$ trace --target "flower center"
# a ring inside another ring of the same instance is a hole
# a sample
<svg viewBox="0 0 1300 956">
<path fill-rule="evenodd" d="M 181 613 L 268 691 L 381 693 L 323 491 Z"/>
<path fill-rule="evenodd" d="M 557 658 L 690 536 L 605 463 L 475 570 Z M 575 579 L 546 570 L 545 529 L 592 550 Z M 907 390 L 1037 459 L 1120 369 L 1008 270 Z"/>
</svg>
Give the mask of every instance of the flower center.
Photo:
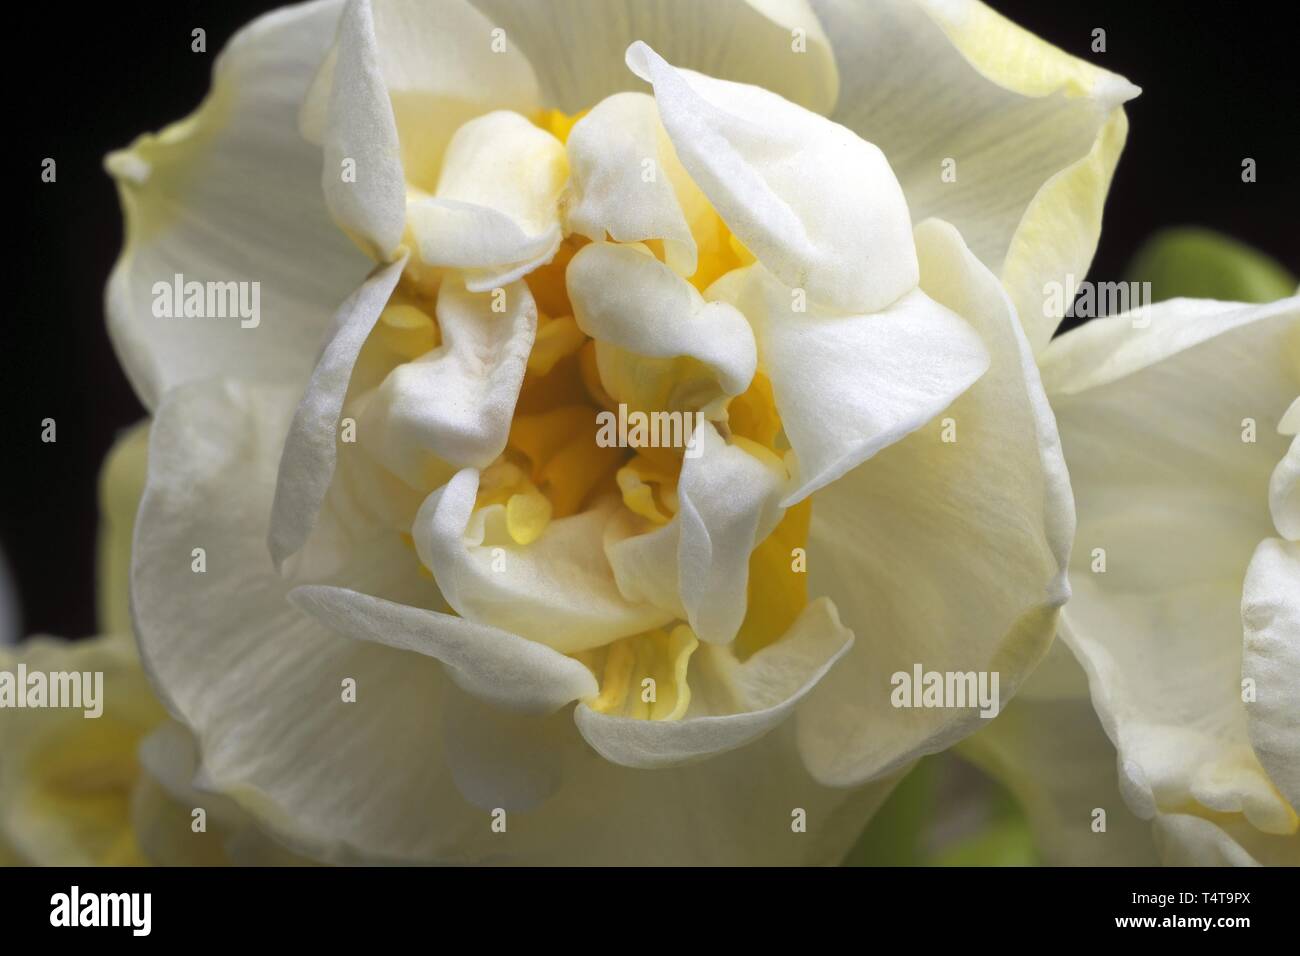
<svg viewBox="0 0 1300 956">
<path fill-rule="evenodd" d="M 679 414 L 695 400 L 701 365 L 689 356 L 666 359 L 632 356 L 616 367 L 623 393 L 633 381 L 637 407 L 630 409 L 610 394 L 621 392 L 598 360 L 597 341 L 580 329 L 568 285 L 570 262 L 591 241 L 575 233 L 563 239 L 553 258 L 522 276 L 537 306 L 537 325 L 503 454 L 481 471 L 474 510 L 501 505 L 507 534 L 518 547 L 536 543 L 555 521 L 584 513 L 612 497 L 648 530 L 668 524 L 679 511 L 678 484 L 687 450 L 684 442 L 599 441 L 600 415 Z M 601 692 L 587 704 L 603 713 L 650 719 L 678 719 L 691 703 L 687 674 L 699 641 L 689 626 L 679 622 L 573 654 L 596 674 Z M 750 555 L 747 611 L 731 649 L 741 660 L 781 638 L 807 604 L 806 575 L 790 572 L 804 558 L 812 503 L 806 499 L 791 509 Z M 444 342 L 434 310 L 440 272 L 415 266 L 404 276 L 380 317 L 371 343 L 402 362 L 420 359 Z M 783 456 L 787 448 L 769 379 L 758 370 L 744 391 L 724 401 L 721 415 L 710 415 L 721 436 L 758 454 Z M 718 277 L 755 261 L 713 209 L 694 212 L 690 227 L 698 250 L 697 269 L 685 279 L 702 294 Z M 563 143 L 582 114 L 570 115 L 551 110 L 535 122 Z M 663 263 L 668 259 L 662 239 L 630 244 Z M 686 438 L 701 416 L 689 410 Z M 428 492 L 447 479 L 439 474 Z"/>
</svg>

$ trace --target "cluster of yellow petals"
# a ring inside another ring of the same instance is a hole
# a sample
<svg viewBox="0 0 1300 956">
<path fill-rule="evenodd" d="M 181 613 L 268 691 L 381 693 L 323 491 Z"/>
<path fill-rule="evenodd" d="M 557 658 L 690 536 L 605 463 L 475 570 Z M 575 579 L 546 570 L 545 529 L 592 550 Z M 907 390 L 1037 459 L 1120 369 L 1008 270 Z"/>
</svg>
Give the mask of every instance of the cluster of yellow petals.
<svg viewBox="0 0 1300 956">
<path fill-rule="evenodd" d="M 596 441 L 599 411 L 617 411 L 617 404 L 602 386 L 597 368 L 595 344 L 577 325 L 564 278 L 569 262 L 588 239 L 575 235 L 564 240 L 553 260 L 524 277 L 538 309 L 537 331 L 503 455 L 482 472 L 476 506 L 504 505 L 508 534 L 522 547 L 540 538 L 551 521 L 583 512 L 608 495 L 618 495 L 629 510 L 654 525 L 667 524 L 678 511 L 676 488 L 685 449 L 665 447 L 634 448 L 606 447 Z M 699 642 L 688 626 L 680 624 L 624 638 L 578 656 L 598 678 L 601 693 L 587 704 L 602 713 L 650 719 L 677 719 L 685 714 L 690 698 L 686 670 Z M 780 638 L 807 604 L 806 575 L 792 570 L 792 555 L 806 546 L 812 502 L 806 500 L 792 508 L 750 557 L 748 612 L 732 649 L 743 659 Z M 429 281 L 402 282 L 381 315 L 375 336 L 400 358 L 413 359 L 440 345 Z M 769 380 L 759 371 L 746 392 L 732 399 L 727 408 L 729 433 L 782 454 L 781 424 Z M 688 280 L 702 292 L 723 274 L 753 262 L 753 256 L 738 242 L 719 216 L 692 224 L 698 248 L 698 269 Z M 537 122 L 563 142 L 582 114 L 567 115 L 551 109 Z M 654 239 L 644 244 L 662 261 L 663 243 Z"/>
</svg>

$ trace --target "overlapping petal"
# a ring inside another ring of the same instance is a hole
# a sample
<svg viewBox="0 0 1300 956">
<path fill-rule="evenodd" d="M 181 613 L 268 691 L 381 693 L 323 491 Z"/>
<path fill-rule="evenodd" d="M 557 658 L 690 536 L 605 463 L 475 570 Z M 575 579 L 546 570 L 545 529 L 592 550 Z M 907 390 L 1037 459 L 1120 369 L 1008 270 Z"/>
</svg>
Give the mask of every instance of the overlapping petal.
<svg viewBox="0 0 1300 956">
<path fill-rule="evenodd" d="M 641 248 L 601 242 L 583 247 L 569 264 L 565 277 L 579 329 L 594 339 L 601 382 L 612 397 L 636 410 L 699 411 L 716 418 L 725 400 L 746 390 L 758 363 L 754 337 L 744 316 L 725 302 L 707 302 L 693 286 Z"/>
<path fill-rule="evenodd" d="M 253 22 L 232 39 L 215 64 L 212 91 L 195 114 L 108 157 L 105 164 L 116 180 L 126 219 L 126 243 L 106 288 L 106 307 L 111 338 L 132 385 L 147 407 L 153 408 L 168 386 L 215 374 L 231 374 L 253 379 L 304 383 L 317 357 L 314 351 L 337 307 L 368 272 L 367 260 L 332 223 L 320 190 L 320 151 L 300 138 L 296 121 L 299 102 L 333 35 L 342 4 L 327 0 L 279 10 Z M 240 317 L 169 317 L 155 314 L 156 282 L 172 286 L 178 274 L 187 282 L 258 282 L 260 319 L 255 327 L 244 327 Z"/>
<path fill-rule="evenodd" d="M 735 303 L 752 323 L 762 368 L 771 382 L 782 425 L 796 457 L 797 480 L 782 503 L 788 507 L 827 485 L 934 418 L 989 368 L 989 352 L 970 323 L 917 288 L 877 313 L 837 314 L 811 306 L 759 264 L 729 273 L 710 287 L 708 297 Z"/>
<path fill-rule="evenodd" d="M 473 0 L 474 4 L 522 50 L 534 66 L 547 104 L 573 114 L 613 94 L 640 88 L 624 65 L 624 54 L 633 41 L 644 41 L 671 61 L 690 69 L 731 81 L 761 85 L 795 103 L 820 112 L 830 112 L 838 90 L 837 67 L 829 42 L 807 0 L 562 0 L 553 0 L 545 5 L 504 0 Z"/>
<path fill-rule="evenodd" d="M 343 157 L 358 159 L 356 186 L 369 176 L 367 190 L 389 214 L 405 198 L 405 183 L 431 194 L 438 180 L 443 154 L 454 133 L 466 122 L 491 110 L 535 111 L 540 105 L 535 74 L 526 57 L 512 44 L 494 43 L 493 24 L 466 0 L 352 0 L 334 46 L 329 49 L 302 102 L 300 124 L 304 137 Z M 329 190 L 331 173 L 339 183 L 339 167 L 326 164 L 323 180 Z M 346 70 L 348 60 L 365 66 L 363 70 Z M 355 143 L 355 154 L 341 147 Z M 360 161 L 367 154 L 374 163 Z"/>
<path fill-rule="evenodd" d="M 1070 626 L 1063 632 L 1090 676 L 1094 705 L 1119 752 L 1122 784 L 1128 801 L 1140 815 L 1195 812 L 1242 813 L 1254 828 L 1277 835 L 1296 831 L 1296 815 L 1251 748 L 1250 715 L 1259 714 L 1263 739 L 1272 740 L 1282 701 L 1244 703 L 1242 682 L 1242 581 L 1261 541 L 1276 535 L 1268 507 L 1269 478 L 1289 443 L 1275 428 L 1300 389 L 1300 301 L 1294 298 L 1262 306 L 1173 299 L 1133 315 L 1096 320 L 1054 342 L 1042 355 L 1043 376 L 1058 417 L 1081 520 L 1071 569 L 1075 595 L 1063 615 Z M 1285 604 L 1255 591 L 1250 631 L 1262 656 L 1256 662 L 1275 689 L 1287 655 L 1269 621 L 1285 629 Z"/>
<path fill-rule="evenodd" d="M 704 422 L 694 437 L 700 454 L 684 459 L 677 490 L 679 505 L 677 514 L 665 525 L 648 530 L 626 517 L 607 536 L 604 547 L 620 591 L 628 600 L 649 602 L 669 613 L 686 619 L 699 639 L 710 644 L 729 644 L 739 631 L 748 606 L 750 557 L 756 546 L 770 534 L 785 513 L 779 502 L 789 482 L 783 465 L 773 453 L 750 442 L 725 443 L 712 424 Z"/>
<path fill-rule="evenodd" d="M 853 634 L 840 623 L 834 604 L 823 598 L 809 604 L 778 641 L 740 661 L 729 646 L 701 646 L 691 678 L 691 707 L 680 720 L 648 720 L 602 714 L 581 703 L 575 711 L 575 722 L 586 740 L 605 758 L 624 767 L 659 768 L 705 759 L 752 742 L 784 721 L 852 646 Z"/>
<path fill-rule="evenodd" d="M 613 513 L 612 503 L 551 522 L 539 538 L 527 545 L 516 544 L 505 528 L 505 506 L 493 505 L 473 510 L 479 485 L 479 472 L 466 468 L 428 497 L 416 519 L 413 534 L 421 561 L 429 568 L 448 602 L 461 615 L 473 621 L 509 631 L 567 653 L 598 646 L 666 623 L 672 615 L 645 603 L 623 598 L 600 545 Z"/>
<path fill-rule="evenodd" d="M 653 239 L 663 240 L 667 264 L 680 275 L 691 276 L 697 269 L 697 248 L 678 189 L 689 192 L 688 204 L 698 191 L 681 166 L 661 124 L 654 99 L 643 93 L 627 92 L 605 98 L 575 124 L 566 142 L 571 173 L 566 221 L 568 230 L 596 241 L 638 242 Z"/>
<path fill-rule="evenodd" d="M 906 200 L 883 152 L 851 131 L 759 87 L 741 85 L 675 68 L 642 41 L 628 48 L 628 68 L 653 85 L 660 116 L 681 162 L 733 233 L 764 266 L 788 286 L 804 290 L 809 301 L 840 312 L 879 312 L 916 286 L 917 267 Z"/>
<path fill-rule="evenodd" d="M 563 143 L 519 114 L 508 111 L 493 111 L 469 121 L 457 130 L 447 147 L 437 185 L 430 198 L 414 198 L 407 206 L 407 218 L 421 262 L 431 266 L 449 266 L 462 270 L 467 288 L 473 292 L 484 292 L 511 283 L 554 256 L 561 240 L 559 199 L 568 177 L 568 162 Z"/>
<path fill-rule="evenodd" d="M 431 475 L 442 475 L 450 467 L 487 467 L 504 449 L 537 327 L 537 308 L 525 284 L 516 282 L 495 293 L 473 294 L 454 276 L 448 276 L 439 289 L 436 310 L 441 346 L 392 370 L 366 406 L 358 425 L 366 443 L 389 470 L 414 488 L 428 490 Z"/>
<path fill-rule="evenodd" d="M 1128 130 L 1122 104 L 1140 91 L 1121 77 L 1072 57 L 1013 24 L 977 0 L 813 0 L 841 67 L 842 93 L 832 117 L 880 147 L 895 170 L 916 220 L 935 216 L 955 224 L 974 252 L 1006 285 L 1035 353 L 1045 346 L 1061 317 L 1045 305 L 1046 284 L 1083 280 L 1096 248 L 1105 196 Z"/>
<path fill-rule="evenodd" d="M 1006 703 L 1049 647 L 1060 608 L 1070 593 L 1065 575 L 1074 523 L 1070 487 L 1054 422 L 1026 340 L 1004 291 L 949 225 L 934 220 L 916 229 L 923 292 L 973 325 L 993 358 L 988 372 L 933 423 L 889 447 L 820 492 L 814 502 L 808 565 L 810 591 L 832 597 L 856 638 L 854 649 L 799 710 L 799 742 L 812 773 L 823 780 L 846 785 L 892 772 L 923 754 L 940 750 L 981 726 L 979 709 L 899 709 L 891 706 L 890 674 L 922 668 L 940 672 L 998 672 L 1001 702 Z"/>
</svg>

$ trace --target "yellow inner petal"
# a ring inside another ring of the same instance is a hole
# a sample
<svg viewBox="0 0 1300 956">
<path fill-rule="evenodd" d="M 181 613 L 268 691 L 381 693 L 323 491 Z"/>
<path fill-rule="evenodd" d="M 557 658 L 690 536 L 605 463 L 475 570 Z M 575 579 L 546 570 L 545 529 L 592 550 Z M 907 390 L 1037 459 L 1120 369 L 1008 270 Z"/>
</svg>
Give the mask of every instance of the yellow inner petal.
<svg viewBox="0 0 1300 956">
<path fill-rule="evenodd" d="M 689 706 L 690 696 L 687 674 L 690 658 L 698 646 L 698 640 L 691 629 L 683 623 L 670 630 L 659 629 L 621 639 L 605 647 L 575 655 L 593 671 L 599 682 L 601 693 L 587 704 L 594 710 L 607 715 L 657 720 L 676 720 L 684 716 Z"/>
<path fill-rule="evenodd" d="M 524 277 L 538 307 L 538 327 L 503 455 L 481 473 L 476 507 L 504 506 L 506 528 L 513 542 L 525 547 L 541 538 L 551 521 L 581 513 L 607 494 L 619 496 L 627 509 L 656 527 L 670 522 L 678 509 L 677 486 L 683 463 L 683 448 L 610 448 L 596 444 L 598 411 L 617 411 L 619 399 L 642 412 L 672 411 L 671 404 L 691 406 L 695 380 L 709 375 L 694 359 L 604 355 L 605 372 L 615 380 L 603 381 L 595 344 L 576 324 L 566 282 L 567 265 L 588 239 L 572 235 L 563 241 L 552 260 Z M 690 704 L 689 663 L 699 641 L 687 625 L 680 623 L 629 637 L 575 656 L 596 674 L 600 693 L 588 704 L 601 713 L 644 719 L 671 720 L 683 718 Z M 734 648 L 743 659 L 780 639 L 807 604 L 806 578 L 799 555 L 806 546 L 812 502 L 806 501 L 788 510 L 776 529 L 751 554 L 748 609 Z M 437 286 L 436 276 L 404 281 L 376 324 L 375 339 L 390 357 L 409 361 L 437 347 L 441 339 L 432 303 Z M 770 381 L 760 370 L 744 393 L 732 399 L 719 429 L 734 444 L 753 443 L 780 455 L 786 450 Z M 715 211 L 705 208 L 690 210 L 691 229 L 699 250 L 699 268 L 688 280 L 702 291 L 725 273 L 754 262 L 754 257 L 736 238 Z M 536 123 L 563 141 L 582 114 L 569 116 L 553 110 L 542 113 Z M 661 239 L 644 243 L 661 262 L 666 257 Z"/>
</svg>

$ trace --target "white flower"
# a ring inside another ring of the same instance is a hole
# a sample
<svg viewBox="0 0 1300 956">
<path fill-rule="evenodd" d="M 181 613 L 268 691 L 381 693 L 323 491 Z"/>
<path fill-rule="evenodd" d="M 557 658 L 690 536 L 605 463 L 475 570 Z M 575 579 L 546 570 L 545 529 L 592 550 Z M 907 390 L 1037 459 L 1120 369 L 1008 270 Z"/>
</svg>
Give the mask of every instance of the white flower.
<svg viewBox="0 0 1300 956">
<path fill-rule="evenodd" d="M 1076 497 L 1079 523 L 1071 565 L 1072 600 L 1062 615 L 1062 636 L 1087 673 L 1087 683 L 1062 648 L 1055 665 L 1037 674 L 1002 719 L 970 742 L 974 756 L 1020 790 L 1058 862 L 1162 862 L 1199 865 L 1300 863 L 1300 489 L 1300 296 L 1260 306 L 1178 298 L 1135 313 L 1096 320 L 1054 341 L 1042 354 L 1043 379 L 1055 411 Z M 1109 813 L 1105 835 L 1093 827 L 1097 808 Z M 1102 727 L 1087 713 L 1087 685 Z"/>
<path fill-rule="evenodd" d="M 132 526 L 144 484 L 146 428 L 138 427 L 124 434 L 108 455 L 99 480 L 101 516 L 98 555 L 99 624 L 107 634 L 70 643 L 41 635 L 0 649 L 0 671 L 11 681 L 20 673 L 81 677 L 80 693 L 94 695 L 77 706 L 6 708 L 0 723 L 0 865 L 84 866 L 89 865 L 133 865 L 300 864 L 307 862 L 286 852 L 265 836 L 232 800 L 193 787 L 198 758 L 191 735 L 168 717 L 151 690 L 131 640 L 127 606 Z"/>
<path fill-rule="evenodd" d="M 1074 517 L 1063 458 L 1033 358 L 1056 324 L 1036 307 L 1041 286 L 1087 269 L 1133 86 L 1053 50 L 976 3 L 382 2 L 293 7 L 256 21 L 221 56 L 211 97 L 194 117 L 109 159 L 130 217 L 129 244 L 109 284 L 110 324 L 124 364 L 155 418 L 133 561 L 134 612 L 144 660 L 171 712 L 196 735 L 204 786 L 228 795 L 291 846 L 322 860 L 834 862 L 905 767 L 973 731 L 979 712 L 894 709 L 888 676 L 898 670 L 999 671 L 1004 701 L 1048 649 L 1062 601 Z M 148 292 L 177 273 L 194 282 L 261 282 L 260 323 L 155 318 Z M 700 415 L 694 448 L 611 448 L 594 440 L 599 411 Z"/>
</svg>

